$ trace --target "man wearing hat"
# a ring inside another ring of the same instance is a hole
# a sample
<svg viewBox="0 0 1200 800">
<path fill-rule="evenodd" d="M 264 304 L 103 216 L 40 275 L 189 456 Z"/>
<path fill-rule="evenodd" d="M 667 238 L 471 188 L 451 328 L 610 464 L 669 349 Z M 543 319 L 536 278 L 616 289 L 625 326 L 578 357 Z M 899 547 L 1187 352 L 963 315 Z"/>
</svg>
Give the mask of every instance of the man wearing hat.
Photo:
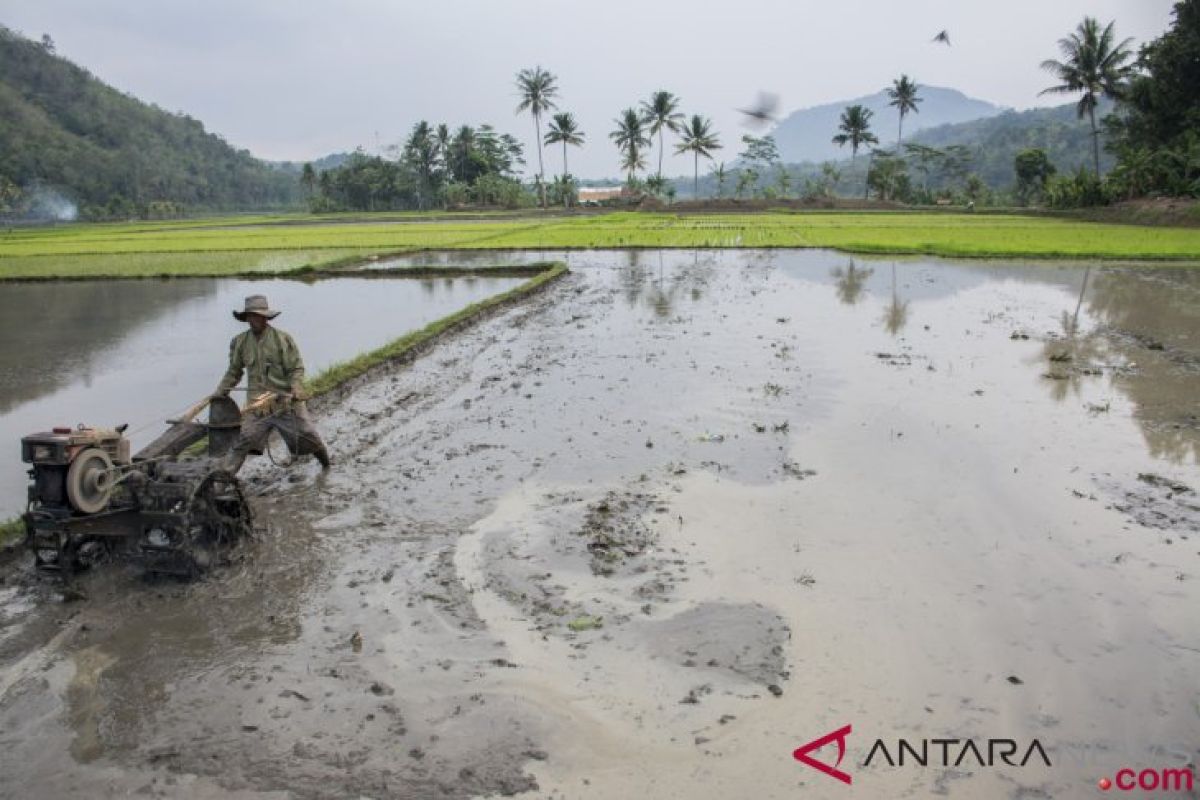
<svg viewBox="0 0 1200 800">
<path fill-rule="evenodd" d="M 229 367 L 217 388 L 215 395 L 226 397 L 240 379 L 244 370 L 247 375 L 249 395 L 240 433 L 225 461 L 225 468 L 234 473 L 238 471 L 249 453 L 262 454 L 270 431 L 278 429 L 293 456 L 312 453 L 326 470 L 330 465 L 330 458 L 325 445 L 308 417 L 305 401 L 308 396 L 303 387 L 304 365 L 297 346 L 289 334 L 272 326 L 269 322 L 282 312 L 271 308 L 264 294 L 246 297 L 243 311 L 232 311 L 235 318 L 248 324 L 248 329 L 231 340 Z M 257 402 L 265 393 L 274 395 L 267 402 Z"/>
</svg>

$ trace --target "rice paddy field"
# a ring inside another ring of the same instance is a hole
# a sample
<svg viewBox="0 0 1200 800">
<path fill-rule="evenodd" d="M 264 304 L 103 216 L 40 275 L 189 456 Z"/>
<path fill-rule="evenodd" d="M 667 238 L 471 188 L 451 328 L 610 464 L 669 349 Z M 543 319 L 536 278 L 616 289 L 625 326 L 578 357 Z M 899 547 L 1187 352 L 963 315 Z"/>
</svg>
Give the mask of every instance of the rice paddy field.
<svg viewBox="0 0 1200 800">
<path fill-rule="evenodd" d="M 195 220 L 112 224 L 78 224 L 36 228 L 14 228 L 0 233 L 0 280 L 64 277 L 137 277 L 183 275 L 283 274 L 309 268 L 337 266 L 388 254 L 434 249 L 702 248 L 829 248 L 854 253 L 884 253 L 964 257 L 1090 258 L 1119 260 L 1200 261 L 1200 229 L 1134 226 L 1022 215 L 909 212 L 773 212 L 753 214 L 691 214 L 621 212 L 575 216 L 472 215 L 468 218 L 429 214 L 235 216 Z"/>
</svg>

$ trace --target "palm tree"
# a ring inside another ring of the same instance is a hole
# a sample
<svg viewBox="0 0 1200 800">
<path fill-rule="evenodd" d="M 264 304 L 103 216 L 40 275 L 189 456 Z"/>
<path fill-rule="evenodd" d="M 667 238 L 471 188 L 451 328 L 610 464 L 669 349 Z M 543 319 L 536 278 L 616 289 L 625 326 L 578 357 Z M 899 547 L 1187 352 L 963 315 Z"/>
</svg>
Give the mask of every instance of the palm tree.
<svg viewBox="0 0 1200 800">
<path fill-rule="evenodd" d="M 898 147 L 902 141 L 902 132 L 904 117 L 908 112 L 919 113 L 917 106 L 923 100 L 917 96 L 918 86 L 907 75 L 902 74 L 900 78 L 894 81 L 893 86 L 887 89 L 887 93 L 890 99 L 889 104 L 898 108 L 899 116 L 899 129 L 897 143 Z"/>
<path fill-rule="evenodd" d="M 723 198 L 724 187 L 728 177 L 723 161 L 711 173 L 717 184 L 717 198 Z"/>
<path fill-rule="evenodd" d="M 1134 67 L 1126 63 L 1132 55 L 1129 49 L 1132 39 L 1127 38 L 1114 46 L 1115 22 L 1109 22 L 1102 31 L 1096 18 L 1084 17 L 1074 33 L 1058 42 L 1064 61 L 1049 59 L 1042 62 L 1041 67 L 1055 76 L 1061 83 L 1043 90 L 1040 94 L 1083 92 L 1077 107 L 1077 117 L 1089 116 L 1092 131 L 1094 164 L 1096 176 L 1100 175 L 1098 138 L 1099 134 L 1095 118 L 1095 110 L 1100 98 L 1117 99 L 1123 95 L 1125 82 Z"/>
<path fill-rule="evenodd" d="M 310 162 L 306 162 L 303 166 L 300 180 L 306 191 L 306 194 L 311 196 L 318 180 L 315 170 Z"/>
<path fill-rule="evenodd" d="M 572 113 L 567 112 L 554 115 L 548 127 L 548 131 L 544 140 L 546 144 L 563 143 L 564 163 L 563 172 L 564 178 L 569 174 L 567 152 L 567 146 L 582 146 L 585 134 L 580 130 Z"/>
<path fill-rule="evenodd" d="M 852 163 L 858 150 L 863 144 L 878 144 L 878 139 L 870 130 L 870 120 L 873 115 L 872 111 L 861 105 L 853 105 L 848 107 L 842 112 L 839 124 L 840 133 L 832 137 L 832 142 L 841 147 L 848 143 L 852 146 Z"/>
<path fill-rule="evenodd" d="M 629 172 L 628 179 L 632 182 L 636 170 L 645 168 L 645 161 L 641 150 L 650 146 L 651 141 L 643 125 L 643 119 L 634 108 L 628 108 L 614 121 L 618 127 L 609 134 L 622 154 L 621 168 Z"/>
<path fill-rule="evenodd" d="M 451 140 L 451 133 L 447 124 L 442 123 L 437 126 L 435 133 L 435 139 L 439 156 L 444 169 L 449 170 L 449 155 Z"/>
<path fill-rule="evenodd" d="M 674 148 L 677 154 L 689 152 L 693 154 L 694 160 L 694 197 L 699 200 L 698 187 L 698 158 L 702 156 L 711 161 L 713 151 L 722 147 L 716 135 L 712 130 L 711 121 L 707 118 L 693 114 L 690 123 L 684 123 L 680 129 L 681 142 Z"/>
<path fill-rule="evenodd" d="M 433 193 L 434 173 L 437 163 L 437 145 L 434 131 L 427 121 L 422 120 L 415 124 L 404 145 L 402 159 L 413 167 L 418 177 L 417 193 L 418 197 L 418 207 L 423 210 Z"/>
<path fill-rule="evenodd" d="M 861 105 L 848 106 L 842 113 L 839 124 L 840 133 L 832 137 L 832 141 L 840 147 L 848 143 L 852 146 L 852 164 L 861 145 L 865 144 L 878 144 L 878 139 L 870 130 L 870 120 L 873 115 L 872 111 Z M 864 198 L 869 190 L 869 180 L 864 178 Z"/>
<path fill-rule="evenodd" d="M 554 100 L 557 94 L 556 77 L 552 74 L 538 66 L 533 69 L 523 69 L 517 74 L 516 82 L 521 100 L 515 112 L 520 113 L 528 110 L 533 117 L 535 124 L 536 141 L 538 149 L 539 171 L 538 178 L 542 207 L 546 209 L 546 197 L 542 151 L 542 136 L 540 132 L 540 121 L 542 114 L 557 107 Z"/>
<path fill-rule="evenodd" d="M 470 183 L 474 176 L 470 175 L 468 169 L 471 155 L 476 147 L 476 132 L 470 125 L 464 125 L 459 128 L 452 141 L 451 148 L 453 167 L 452 172 L 456 180 L 466 183 Z"/>
<path fill-rule="evenodd" d="M 685 117 L 682 113 L 678 112 L 679 98 L 667 91 L 659 91 L 654 93 L 649 101 L 644 101 L 641 106 L 642 110 L 643 122 L 649 126 L 649 135 L 659 135 L 660 144 L 659 159 L 657 175 L 660 179 L 662 175 L 663 139 L 663 129 L 667 128 L 673 132 L 678 132 Z"/>
</svg>

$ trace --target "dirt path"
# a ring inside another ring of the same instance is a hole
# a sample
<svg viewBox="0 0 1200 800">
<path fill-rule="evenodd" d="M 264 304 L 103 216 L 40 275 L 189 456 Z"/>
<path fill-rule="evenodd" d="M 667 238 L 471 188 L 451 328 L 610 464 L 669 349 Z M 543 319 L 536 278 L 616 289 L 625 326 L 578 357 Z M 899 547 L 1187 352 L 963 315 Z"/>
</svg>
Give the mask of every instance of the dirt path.
<svg viewBox="0 0 1200 800">
<path fill-rule="evenodd" d="M 811 277 L 747 253 L 735 269 L 693 256 L 577 271 L 547 292 L 440 345 L 405 369 L 382 374 L 319 412 L 338 467 L 325 477 L 311 464 L 252 473 L 264 534 L 235 567 L 204 585 L 147 585 L 112 568 L 90 579 L 87 602 L 59 603 L 52 589 L 10 569 L 0 587 L 0 795 L 72 797 L 126 796 L 463 797 L 528 792 L 537 797 L 843 797 L 846 787 L 791 759 L 794 747 L 852 722 L 847 766 L 868 796 L 1056 797 L 1093 791 L 1096 778 L 1124 766 L 1193 764 L 1200 732 L 1197 507 L 1186 492 L 1137 480 L 1154 469 L 1168 481 L 1197 484 L 1194 463 L 1152 459 L 1115 370 L 1111 381 L 1074 382 L 1069 404 L 1054 397 L 1058 379 L 1041 377 L 1056 340 L 1048 334 L 1071 281 L 991 281 L 991 272 L 907 267 L 899 286 L 917 297 L 897 333 L 895 302 L 839 303 L 825 264 Z M 1055 766 L 862 767 L 874 738 L 1038 738 Z M 1136 511 L 1160 511 L 1159 527 L 1137 524 Z M 1107 398 L 1104 414 L 1084 409 Z"/>
</svg>

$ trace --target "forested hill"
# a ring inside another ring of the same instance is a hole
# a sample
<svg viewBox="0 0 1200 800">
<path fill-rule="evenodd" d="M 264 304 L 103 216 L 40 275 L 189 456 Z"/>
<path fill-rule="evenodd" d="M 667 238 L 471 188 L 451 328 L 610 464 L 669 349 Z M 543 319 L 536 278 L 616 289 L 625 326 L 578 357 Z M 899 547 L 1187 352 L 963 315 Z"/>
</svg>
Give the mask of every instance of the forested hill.
<svg viewBox="0 0 1200 800">
<path fill-rule="evenodd" d="M 146 104 L 101 82 L 85 70 L 54 53 L 52 42 L 33 42 L 0 25 L 0 213 L 9 217 L 34 216 L 54 209 L 68 217 L 72 206 L 90 218 L 170 215 L 184 211 L 266 208 L 295 204 L 300 196 L 297 177 L 273 168 L 204 129 L 200 121 Z"/>
<path fill-rule="evenodd" d="M 1026 148 L 1042 148 L 1060 173 L 1074 172 L 1080 166 L 1091 168 L 1092 149 L 1090 128 L 1087 119 L 1078 119 L 1075 102 L 1059 106 L 1021 111 L 1006 111 L 996 116 L 921 130 L 906 140 L 932 147 L 943 148 L 950 145 L 965 145 L 971 153 L 970 171 L 976 173 L 992 188 L 1006 188 L 1015 182 L 1014 160 L 1017 153 Z M 1115 159 L 1103 149 L 1104 138 L 1101 132 L 1101 164 L 1103 172 L 1110 169 Z M 1097 121 L 1112 111 L 1112 104 L 1105 100 L 1097 109 Z"/>
</svg>

